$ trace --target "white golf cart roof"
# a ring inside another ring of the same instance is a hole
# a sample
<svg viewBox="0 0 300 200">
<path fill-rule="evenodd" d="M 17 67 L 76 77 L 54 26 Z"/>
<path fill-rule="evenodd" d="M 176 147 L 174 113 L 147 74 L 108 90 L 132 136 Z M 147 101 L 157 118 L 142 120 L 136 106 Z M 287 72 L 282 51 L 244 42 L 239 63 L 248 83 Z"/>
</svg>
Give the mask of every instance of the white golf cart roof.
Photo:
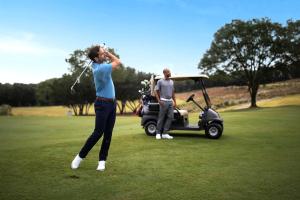
<svg viewBox="0 0 300 200">
<path fill-rule="evenodd" d="M 181 81 L 184 80 L 195 80 L 206 79 L 210 78 L 206 75 L 202 74 L 198 75 L 175 75 L 170 77 L 170 79 L 175 80 Z M 164 76 L 162 75 L 158 75 L 160 76 L 156 76 L 155 79 L 156 80 L 158 80 L 164 78 Z"/>
</svg>

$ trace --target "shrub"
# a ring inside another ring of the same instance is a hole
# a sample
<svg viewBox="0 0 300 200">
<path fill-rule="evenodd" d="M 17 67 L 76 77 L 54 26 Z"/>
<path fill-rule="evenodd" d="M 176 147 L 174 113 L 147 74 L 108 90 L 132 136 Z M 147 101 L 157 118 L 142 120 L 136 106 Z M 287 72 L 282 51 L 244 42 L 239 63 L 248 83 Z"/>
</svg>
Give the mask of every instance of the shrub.
<svg viewBox="0 0 300 200">
<path fill-rule="evenodd" d="M 12 107 L 10 105 L 4 104 L 0 106 L 0 115 L 12 115 Z"/>
</svg>

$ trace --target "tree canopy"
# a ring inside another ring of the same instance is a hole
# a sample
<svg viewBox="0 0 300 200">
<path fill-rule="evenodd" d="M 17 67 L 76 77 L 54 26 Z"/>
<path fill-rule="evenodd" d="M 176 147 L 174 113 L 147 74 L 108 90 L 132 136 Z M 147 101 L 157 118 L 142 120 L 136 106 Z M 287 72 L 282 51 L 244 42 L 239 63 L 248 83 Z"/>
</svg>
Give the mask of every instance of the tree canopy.
<svg viewBox="0 0 300 200">
<path fill-rule="evenodd" d="M 299 62 L 299 21 L 288 21 L 287 28 L 278 23 L 273 23 L 269 18 L 264 18 L 262 19 L 255 19 L 247 21 L 238 20 L 234 20 L 230 23 L 223 26 L 215 33 L 210 49 L 208 49 L 199 63 L 198 68 L 206 73 L 213 74 L 219 70 L 226 72 L 224 73 L 242 72 L 246 80 L 251 98 L 251 107 L 256 107 L 256 97 L 259 87 L 260 82 L 264 75 L 265 68 L 274 68 L 280 64 L 285 64 L 287 66 Z"/>
</svg>

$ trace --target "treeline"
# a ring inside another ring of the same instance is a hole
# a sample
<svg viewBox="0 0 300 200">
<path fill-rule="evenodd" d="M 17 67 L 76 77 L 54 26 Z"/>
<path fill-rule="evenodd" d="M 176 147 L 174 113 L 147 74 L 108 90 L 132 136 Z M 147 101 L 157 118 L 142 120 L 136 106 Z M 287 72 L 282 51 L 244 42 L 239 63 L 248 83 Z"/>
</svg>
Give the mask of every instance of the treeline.
<svg viewBox="0 0 300 200">
<path fill-rule="evenodd" d="M 71 95 L 70 88 L 76 78 L 77 73 L 65 74 L 60 78 L 55 78 L 44 81 L 37 84 L 24 84 L 20 83 L 10 84 L 0 84 L 0 104 L 7 104 L 14 107 L 23 106 L 43 106 L 64 105 L 72 108 L 76 115 L 86 115 L 89 108 L 94 101 L 95 91 L 90 69 L 81 80 L 80 84 L 75 87 L 76 93 Z M 135 100 L 140 98 L 138 91 L 141 87 L 140 82 L 145 79 L 149 80 L 151 76 L 151 73 L 138 72 L 133 68 L 121 66 L 119 69 L 113 72 L 113 77 L 116 90 L 117 99 L 120 100 L 118 107 L 122 114 L 123 113 L 126 105 L 133 112 L 138 106 Z M 261 82 L 262 84 L 281 81 L 296 78 L 300 78 L 300 66 L 293 65 L 295 66 L 278 66 L 274 68 L 268 68 L 264 69 L 264 76 Z M 217 70 L 209 79 L 205 81 L 206 86 L 210 87 L 236 85 L 247 85 L 247 81 L 242 71 L 236 71 L 231 73 L 227 73 L 221 70 Z M 175 82 L 176 92 L 182 92 L 199 89 L 199 86 L 192 81 Z"/>
<path fill-rule="evenodd" d="M 7 104 L 13 106 L 32 106 L 37 105 L 36 92 L 36 84 L 24 84 L 20 83 L 10 84 L 1 84 L 0 82 L 0 105 L 5 104 Z"/>
<path fill-rule="evenodd" d="M 43 81 L 37 84 L 24 84 L 20 83 L 10 84 L 0 84 L 0 105 L 7 104 L 14 107 L 23 106 L 45 106 L 62 105 L 71 107 L 76 115 L 87 115 L 89 107 L 91 106 L 95 99 L 95 90 L 92 78 L 91 70 L 89 70 L 81 80 L 79 84 L 75 87 L 76 92 L 71 95 L 70 87 L 76 79 L 76 73 L 72 74 L 65 74 L 60 78 L 55 78 Z M 121 113 L 123 113 L 126 105 L 132 112 L 136 110 L 138 106 L 135 100 L 140 98 L 138 91 L 140 88 L 140 82 L 145 79 L 150 79 L 151 74 L 136 71 L 135 69 L 128 67 L 121 66 L 119 69 L 113 72 L 113 77 L 116 90 L 116 96 L 119 101 L 118 106 Z"/>
</svg>

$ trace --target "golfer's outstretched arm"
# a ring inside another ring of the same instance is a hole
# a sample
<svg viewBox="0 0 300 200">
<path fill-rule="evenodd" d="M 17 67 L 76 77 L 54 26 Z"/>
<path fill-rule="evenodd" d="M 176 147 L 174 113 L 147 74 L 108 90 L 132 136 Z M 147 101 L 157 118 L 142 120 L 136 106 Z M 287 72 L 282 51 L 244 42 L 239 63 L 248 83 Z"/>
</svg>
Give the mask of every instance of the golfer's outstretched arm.
<svg viewBox="0 0 300 200">
<path fill-rule="evenodd" d="M 116 57 L 116 56 L 111 53 L 107 51 L 106 52 L 105 51 L 106 55 L 109 59 L 110 61 L 111 59 L 112 68 L 113 70 L 118 68 L 121 63 L 120 59 Z"/>
</svg>

